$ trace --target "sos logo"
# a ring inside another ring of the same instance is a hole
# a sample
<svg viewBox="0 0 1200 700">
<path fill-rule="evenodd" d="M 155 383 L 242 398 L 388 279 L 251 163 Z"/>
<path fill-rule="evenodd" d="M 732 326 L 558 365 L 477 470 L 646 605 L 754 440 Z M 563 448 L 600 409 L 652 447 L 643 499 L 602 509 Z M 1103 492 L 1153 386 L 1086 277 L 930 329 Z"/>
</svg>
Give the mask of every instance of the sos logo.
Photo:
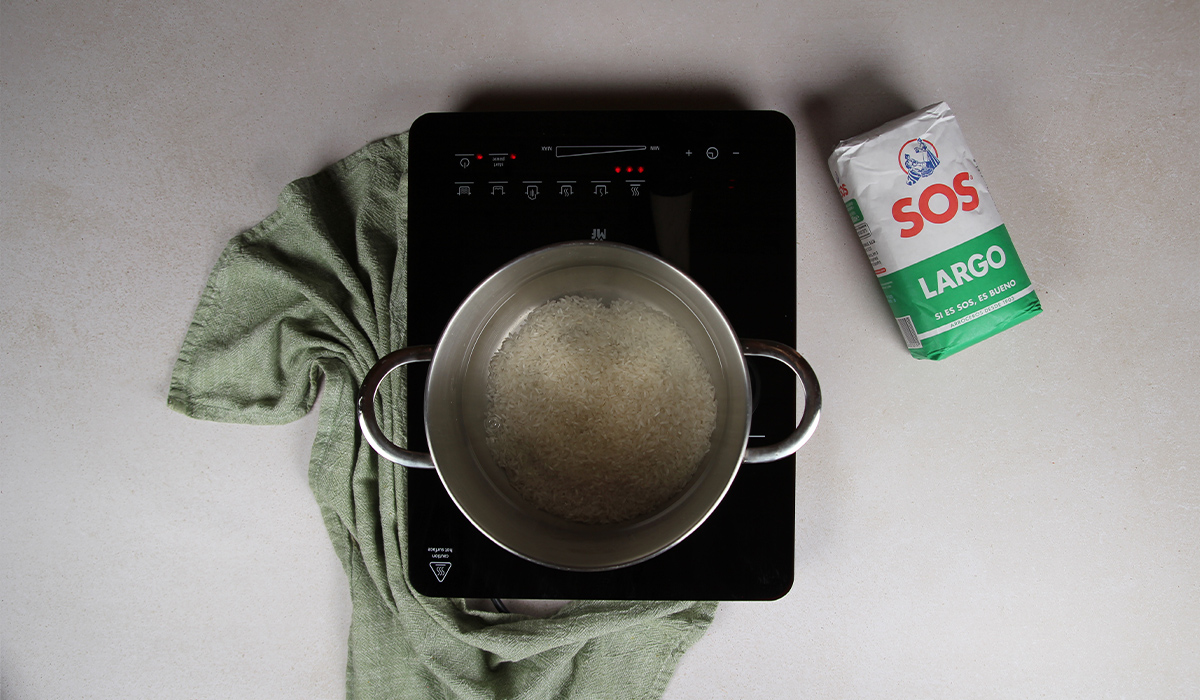
<svg viewBox="0 0 1200 700">
<path fill-rule="evenodd" d="M 968 172 L 962 172 L 953 177 L 953 187 L 940 183 L 933 184 L 924 189 L 919 196 L 915 208 L 912 197 L 899 198 L 892 206 L 892 216 L 898 223 L 910 225 L 901 229 L 901 238 L 910 238 L 919 234 L 927 222 L 933 224 L 943 224 L 951 221 L 960 210 L 969 212 L 975 210 L 981 204 L 977 189 L 968 183 L 970 176 Z"/>
</svg>

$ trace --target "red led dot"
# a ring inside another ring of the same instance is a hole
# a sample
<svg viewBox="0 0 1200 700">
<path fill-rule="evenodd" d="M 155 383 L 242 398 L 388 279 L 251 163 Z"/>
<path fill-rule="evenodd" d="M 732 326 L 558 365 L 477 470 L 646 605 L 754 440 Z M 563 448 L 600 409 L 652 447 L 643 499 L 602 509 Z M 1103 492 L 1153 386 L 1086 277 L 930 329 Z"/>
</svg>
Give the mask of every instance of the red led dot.
<svg viewBox="0 0 1200 700">
<path fill-rule="evenodd" d="M 631 173 L 633 172 L 633 168 L 631 167 L 626 167 L 626 169 L 625 169 L 627 173 Z"/>
<path fill-rule="evenodd" d="M 516 159 L 516 157 L 517 157 L 515 153 L 511 154 L 510 155 L 510 159 Z"/>
<path fill-rule="evenodd" d="M 618 166 L 616 168 L 615 166 L 614 172 L 619 173 L 621 172 L 621 168 L 622 167 Z"/>
<path fill-rule="evenodd" d="M 637 172 L 639 173 L 643 173 L 644 171 L 644 167 L 640 166 L 637 168 Z"/>
<path fill-rule="evenodd" d="M 476 156 L 475 156 L 477 160 L 481 160 L 483 159 L 483 155 L 481 154 L 476 154 Z"/>
</svg>

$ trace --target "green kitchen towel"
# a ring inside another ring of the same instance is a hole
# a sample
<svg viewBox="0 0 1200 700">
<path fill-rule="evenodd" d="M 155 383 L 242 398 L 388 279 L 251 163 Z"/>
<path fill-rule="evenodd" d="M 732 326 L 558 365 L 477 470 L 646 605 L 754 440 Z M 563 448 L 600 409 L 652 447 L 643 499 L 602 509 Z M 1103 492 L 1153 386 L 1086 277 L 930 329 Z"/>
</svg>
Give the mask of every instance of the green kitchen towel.
<svg viewBox="0 0 1200 700">
<path fill-rule="evenodd" d="M 574 601 L 549 619 L 468 610 L 463 599 L 428 598 L 415 593 L 406 577 L 405 469 L 377 456 L 358 435 L 353 398 L 365 374 L 381 356 L 406 344 L 406 304 L 421 304 L 422 290 L 406 290 L 407 133 L 377 141 L 314 176 L 291 183 L 280 196 L 278 210 L 261 223 L 231 240 L 211 273 L 175 367 L 167 403 L 174 409 L 197 419 L 274 425 L 298 419 L 312 409 L 324 385 L 308 477 L 332 542 L 348 576 L 353 607 L 347 670 L 348 698 L 660 698 L 681 654 L 702 635 L 712 620 L 716 603 Z M 404 445 L 405 396 L 402 378 L 381 387 L 383 429 Z"/>
</svg>

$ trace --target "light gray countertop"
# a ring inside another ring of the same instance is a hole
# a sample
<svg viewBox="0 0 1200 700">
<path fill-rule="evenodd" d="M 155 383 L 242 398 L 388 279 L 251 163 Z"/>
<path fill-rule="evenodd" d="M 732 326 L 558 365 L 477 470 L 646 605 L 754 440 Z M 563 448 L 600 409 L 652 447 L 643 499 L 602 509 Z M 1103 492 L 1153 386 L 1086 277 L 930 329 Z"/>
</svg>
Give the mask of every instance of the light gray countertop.
<svg viewBox="0 0 1200 700">
<path fill-rule="evenodd" d="M 270 214 L 282 187 L 429 113 L 494 99 L 696 105 L 711 94 L 788 114 L 797 127 L 798 345 L 822 379 L 826 412 L 798 468 L 795 585 L 779 602 L 722 604 L 710 630 L 683 658 L 666 698 L 777 698 L 1194 697 L 1200 685 L 1200 332 L 1198 109 L 1200 4 L 1180 3 L 747 2 L 181 3 L 11 1 L 1 9 L 2 251 L 0 255 L 0 551 L 4 698 L 339 698 L 343 693 L 350 598 L 305 478 L 315 415 L 279 428 L 220 425 L 186 419 L 165 407 L 169 373 L 207 275 L 228 238 Z M 864 128 L 900 103 L 919 107 L 945 99 L 953 107 L 1046 310 L 1040 316 L 941 363 L 909 358 L 824 164 L 827 125 Z"/>
</svg>

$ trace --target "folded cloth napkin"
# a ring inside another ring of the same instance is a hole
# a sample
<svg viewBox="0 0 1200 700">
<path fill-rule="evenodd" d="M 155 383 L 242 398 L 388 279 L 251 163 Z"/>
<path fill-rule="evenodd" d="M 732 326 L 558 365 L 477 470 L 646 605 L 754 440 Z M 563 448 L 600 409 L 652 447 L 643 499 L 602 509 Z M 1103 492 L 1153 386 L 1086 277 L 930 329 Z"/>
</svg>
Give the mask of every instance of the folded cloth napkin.
<svg viewBox="0 0 1200 700">
<path fill-rule="evenodd" d="M 377 456 L 358 436 L 354 406 L 355 391 L 374 362 L 406 341 L 407 133 L 377 141 L 314 176 L 291 183 L 280 196 L 278 210 L 261 223 L 231 240 L 211 274 L 174 369 L 168 400 L 171 408 L 198 419 L 274 425 L 298 419 L 314 406 L 323 379 L 324 389 L 309 470 L 310 485 L 337 553 L 348 576 L 353 607 L 347 669 L 348 698 L 659 698 L 682 655 L 708 628 L 717 604 L 710 602 L 573 601 L 547 619 L 470 610 L 464 600 L 429 598 L 416 594 L 406 576 L 406 469 Z M 381 386 L 383 429 L 399 444 L 404 444 L 405 386 L 399 377 Z"/>
</svg>

